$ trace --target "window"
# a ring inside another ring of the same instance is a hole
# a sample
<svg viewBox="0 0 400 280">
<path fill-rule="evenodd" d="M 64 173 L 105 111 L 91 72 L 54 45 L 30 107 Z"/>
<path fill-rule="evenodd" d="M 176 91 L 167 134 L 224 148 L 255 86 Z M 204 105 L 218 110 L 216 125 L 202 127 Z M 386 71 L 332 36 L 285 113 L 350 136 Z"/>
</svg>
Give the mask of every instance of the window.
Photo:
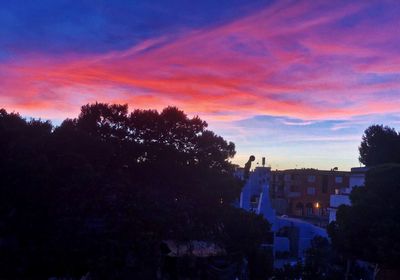
<svg viewBox="0 0 400 280">
<path fill-rule="evenodd" d="M 315 188 L 313 187 L 308 187 L 307 190 L 307 194 L 310 195 L 315 195 Z"/>
<path fill-rule="evenodd" d="M 313 214 L 313 205 L 311 203 L 307 203 L 306 206 L 306 215 L 308 216 L 312 216 Z"/>
<path fill-rule="evenodd" d="M 326 194 L 328 191 L 328 176 L 326 175 L 324 175 L 322 179 L 322 193 Z"/>
<path fill-rule="evenodd" d="M 250 210 L 254 211 L 258 208 L 259 200 L 259 196 L 253 195 L 250 200 L 250 205 L 251 209 Z"/>
<path fill-rule="evenodd" d="M 295 185 L 291 185 L 290 187 L 290 191 L 293 192 L 297 192 L 298 190 L 297 186 Z"/>
<path fill-rule="evenodd" d="M 295 215 L 299 216 L 303 216 L 304 212 L 303 214 L 303 204 L 299 202 L 299 203 L 296 204 Z"/>
<path fill-rule="evenodd" d="M 321 203 L 317 201 L 317 202 L 314 203 L 315 210 L 314 213 L 319 216 L 323 216 L 324 214 L 324 208 L 323 208 Z"/>
<path fill-rule="evenodd" d="M 307 181 L 311 183 L 316 181 L 316 176 L 314 175 L 308 175 L 307 180 Z"/>
<path fill-rule="evenodd" d="M 258 204 L 259 198 L 259 196 L 253 195 L 250 200 L 251 203 L 255 203 Z"/>
<path fill-rule="evenodd" d="M 324 208 L 320 207 L 321 208 L 317 208 L 316 211 L 316 215 L 320 216 L 324 216 L 325 214 Z"/>
<path fill-rule="evenodd" d="M 341 176 L 336 176 L 335 179 L 335 183 L 340 183 L 338 184 L 343 183 L 343 177 Z"/>
</svg>

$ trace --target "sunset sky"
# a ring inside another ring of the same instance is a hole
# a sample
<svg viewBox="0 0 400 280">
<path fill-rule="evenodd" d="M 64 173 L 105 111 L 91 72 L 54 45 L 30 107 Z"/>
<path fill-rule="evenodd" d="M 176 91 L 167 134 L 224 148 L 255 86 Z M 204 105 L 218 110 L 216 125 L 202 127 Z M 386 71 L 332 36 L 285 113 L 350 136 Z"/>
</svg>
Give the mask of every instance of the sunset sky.
<svg viewBox="0 0 400 280">
<path fill-rule="evenodd" d="M 177 106 L 191 116 L 198 115 L 209 123 L 211 129 L 236 145 L 237 154 L 233 161 L 242 165 L 251 153 L 258 158 L 265 156 L 273 169 L 312 167 L 322 169 L 337 167 L 342 171 L 358 165 L 358 147 L 364 129 L 375 122 L 400 129 L 400 1 L 311 1 L 209 0 L 196 1 L 160 0 L 112 1 L 0 0 L 0 106 L 28 117 L 39 117 L 52 120 L 54 124 L 59 124 L 63 118 L 77 116 L 81 105 L 95 101 L 128 103 L 131 109 L 138 108 L 160 109 L 169 105 Z"/>
</svg>

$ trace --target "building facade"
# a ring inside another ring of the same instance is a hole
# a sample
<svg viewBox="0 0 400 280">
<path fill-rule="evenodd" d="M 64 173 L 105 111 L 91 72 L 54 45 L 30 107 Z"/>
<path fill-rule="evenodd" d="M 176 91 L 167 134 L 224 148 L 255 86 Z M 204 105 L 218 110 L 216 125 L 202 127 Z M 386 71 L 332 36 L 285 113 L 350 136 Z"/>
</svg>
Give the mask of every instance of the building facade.
<svg viewBox="0 0 400 280">
<path fill-rule="evenodd" d="M 359 187 L 364 186 L 365 182 L 365 173 L 369 170 L 365 167 L 356 167 L 351 169 L 348 186 L 339 190 L 340 191 L 330 196 L 329 218 L 329 222 L 336 221 L 336 214 L 337 210 L 340 205 L 350 205 L 351 203 L 349 196 L 351 192 L 354 187 Z"/>
<path fill-rule="evenodd" d="M 273 179 L 273 173 L 269 167 L 257 167 L 252 171 L 250 171 L 247 179 L 245 178 L 243 169 L 239 168 L 236 173 L 237 177 L 244 179 L 245 183 L 242 190 L 238 206 L 243 209 L 263 216 L 271 225 L 271 230 L 274 236 L 272 244 L 263 244 L 262 248 L 268 248 L 272 249 L 274 260 L 274 266 L 278 268 L 287 263 L 296 262 L 299 258 L 303 258 L 306 251 L 311 246 L 311 240 L 317 236 L 327 237 L 327 233 L 323 228 L 316 226 L 311 223 L 294 218 L 288 217 L 282 217 L 276 216 L 276 212 L 272 205 L 270 184 Z"/>
<path fill-rule="evenodd" d="M 291 170 L 272 171 L 270 179 L 272 204 L 279 215 L 286 215 L 307 220 L 316 224 L 323 226 L 327 224 L 329 215 L 330 197 L 331 195 L 340 193 L 341 190 L 345 189 L 349 186 L 350 172 L 333 170 L 301 169 L 289 169 Z"/>
</svg>

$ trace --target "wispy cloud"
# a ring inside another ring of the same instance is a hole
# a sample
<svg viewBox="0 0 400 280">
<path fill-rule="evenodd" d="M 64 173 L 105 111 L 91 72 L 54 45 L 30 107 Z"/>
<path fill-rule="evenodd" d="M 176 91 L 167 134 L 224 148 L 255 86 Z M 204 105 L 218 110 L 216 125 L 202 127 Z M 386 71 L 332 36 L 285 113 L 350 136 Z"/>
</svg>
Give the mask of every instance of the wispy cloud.
<svg viewBox="0 0 400 280">
<path fill-rule="evenodd" d="M 283 124 L 291 126 L 307 126 L 312 124 L 315 122 L 309 121 L 305 121 L 301 120 L 299 121 L 282 121 Z"/>
<path fill-rule="evenodd" d="M 6 107 L 29 111 L 33 114 L 49 110 L 58 103 L 66 115 L 83 102 L 99 100 L 104 101 L 127 102 L 136 107 L 161 107 L 168 104 L 175 104 L 190 112 L 203 114 L 216 119 L 236 119 L 258 114 L 283 115 L 311 119 L 339 118 L 368 113 L 396 112 L 400 104 L 400 83 L 398 79 L 390 80 L 385 79 L 386 74 L 400 74 L 400 65 L 397 61 L 398 50 L 390 47 L 400 42 L 399 30 L 392 27 L 400 22 L 398 17 L 378 18 L 372 19 L 362 13 L 378 3 L 371 2 L 315 3 L 303 1 L 280 1 L 253 14 L 216 27 L 195 30 L 172 36 L 168 35 L 158 38 L 146 40 L 126 50 L 99 54 L 67 55 L 50 59 L 43 54 L 25 56 L 0 64 L 1 81 L 0 100 Z M 380 74 L 373 83 L 363 83 L 365 76 L 372 73 Z M 384 9 L 399 9 L 398 4 L 382 5 Z M 346 21 L 352 21 L 352 27 L 345 26 Z M 384 99 L 379 98 L 379 94 L 386 94 Z M 382 51 L 381 45 L 390 46 Z M 290 122 L 286 125 L 301 125 Z"/>
</svg>

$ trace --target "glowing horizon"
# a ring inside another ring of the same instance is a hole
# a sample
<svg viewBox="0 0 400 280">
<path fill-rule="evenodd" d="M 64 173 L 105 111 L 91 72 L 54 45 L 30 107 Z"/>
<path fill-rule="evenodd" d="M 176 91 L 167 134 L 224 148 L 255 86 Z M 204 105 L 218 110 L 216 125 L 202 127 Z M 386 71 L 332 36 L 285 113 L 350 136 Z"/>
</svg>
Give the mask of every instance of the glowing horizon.
<svg viewBox="0 0 400 280">
<path fill-rule="evenodd" d="M 160 109 L 169 105 L 176 106 L 190 115 L 198 115 L 209 123 L 211 128 L 226 139 L 235 143 L 237 152 L 234 162 L 243 164 L 249 155 L 265 156 L 274 169 L 310 167 L 326 169 L 337 166 L 343 170 L 358 165 L 358 146 L 364 129 L 375 122 L 400 128 L 400 17 L 400 4 L 395 1 L 339 1 L 334 3 L 321 1 L 256 1 L 257 5 L 251 6 L 239 0 L 228 7 L 206 3 L 200 12 L 194 12 L 177 0 L 169 10 L 160 3 L 130 7 L 133 12 L 140 10 L 136 18 L 129 21 L 128 4 L 110 4 L 97 11 L 73 5 L 63 13 L 58 6 L 50 2 L 32 10 L 44 17 L 44 23 L 23 26 L 17 30 L 16 23 L 32 20 L 30 13 L 18 13 L 17 4 L 5 7 L 0 20 L 10 34 L 2 35 L 0 54 L 0 102 L 5 109 L 19 112 L 24 115 L 59 121 L 64 118 L 77 116 L 81 105 L 93 102 L 127 103 L 131 108 Z M 83 13 L 88 21 L 67 17 L 58 21 L 53 18 L 55 12 L 69 16 L 68 12 Z M 165 22 L 155 22 L 154 16 L 147 10 L 162 11 L 167 14 Z M 48 24 L 47 19 L 58 24 Z"/>
</svg>

